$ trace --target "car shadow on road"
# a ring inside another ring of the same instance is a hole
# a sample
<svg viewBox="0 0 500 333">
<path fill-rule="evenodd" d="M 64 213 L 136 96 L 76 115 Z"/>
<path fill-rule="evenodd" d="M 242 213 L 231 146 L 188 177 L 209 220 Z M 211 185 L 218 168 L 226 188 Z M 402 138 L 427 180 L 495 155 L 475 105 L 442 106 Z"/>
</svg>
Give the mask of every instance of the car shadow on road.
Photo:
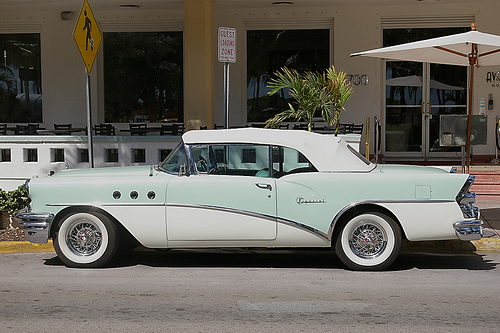
<svg viewBox="0 0 500 333">
<path fill-rule="evenodd" d="M 498 264 L 492 260 L 486 259 L 484 254 L 469 252 L 401 252 L 401 254 L 393 265 L 388 269 L 393 270 L 426 269 L 451 269 L 474 270 L 492 270 L 496 268 Z"/>
<path fill-rule="evenodd" d="M 322 249 L 196 249 L 158 250 L 138 249 L 118 255 L 104 268 L 130 267 L 140 265 L 155 267 L 230 268 L 300 268 L 323 269 L 347 269 L 333 251 Z M 483 254 L 469 252 L 459 253 L 402 251 L 393 265 L 386 270 L 395 271 L 416 269 L 453 269 L 476 270 L 490 270 L 495 269 L 498 263 L 485 259 Z M 45 261 L 45 265 L 64 265 L 57 256 Z"/>
</svg>

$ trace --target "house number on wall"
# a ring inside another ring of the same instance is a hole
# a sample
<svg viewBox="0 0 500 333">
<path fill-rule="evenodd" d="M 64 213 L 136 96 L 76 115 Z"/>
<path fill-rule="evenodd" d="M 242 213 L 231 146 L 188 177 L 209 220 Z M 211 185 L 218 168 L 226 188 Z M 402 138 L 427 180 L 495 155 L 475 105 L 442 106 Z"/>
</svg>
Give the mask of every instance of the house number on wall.
<svg viewBox="0 0 500 333">
<path fill-rule="evenodd" d="M 347 78 L 350 83 L 357 86 L 358 85 L 367 85 L 369 80 L 368 79 L 368 75 L 365 74 L 361 75 L 355 74 L 357 75 L 347 75 Z"/>
</svg>

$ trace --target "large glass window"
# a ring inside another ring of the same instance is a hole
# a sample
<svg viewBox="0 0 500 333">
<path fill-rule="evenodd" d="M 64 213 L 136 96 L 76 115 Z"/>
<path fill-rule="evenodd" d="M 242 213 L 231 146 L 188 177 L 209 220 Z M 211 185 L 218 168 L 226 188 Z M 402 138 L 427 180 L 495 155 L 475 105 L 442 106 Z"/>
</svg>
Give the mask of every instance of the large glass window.
<svg viewBox="0 0 500 333">
<path fill-rule="evenodd" d="M 386 61 L 386 152 L 412 152 L 421 153 L 425 156 L 432 152 L 458 151 L 458 147 L 442 147 L 439 138 L 439 120 L 441 115 L 460 114 L 466 114 L 467 92 L 467 67 L 433 64 L 425 64 L 416 62 L 394 61 Z M 410 28 L 406 29 L 384 29 L 384 46 L 389 46 L 464 32 L 469 28 Z"/>
<path fill-rule="evenodd" d="M 183 121 L 183 49 L 182 32 L 112 32 L 104 34 L 104 60 L 105 122 L 144 122 Z"/>
<path fill-rule="evenodd" d="M 317 29 L 313 30 L 247 30 L 247 122 L 258 122 L 267 120 L 283 110 L 287 109 L 292 100 L 286 90 L 272 96 L 268 96 L 269 88 L 266 87 L 269 77 L 276 71 L 285 66 L 300 72 L 309 71 L 323 71 L 329 66 L 330 42 L 330 29 Z"/>
<path fill-rule="evenodd" d="M 36 33 L 30 33 L 28 34 L 0 34 L 0 122 L 14 123 L 17 122 L 24 122 L 39 123 L 43 121 L 42 112 L 41 58 L 40 43 L 40 34 Z"/>
</svg>

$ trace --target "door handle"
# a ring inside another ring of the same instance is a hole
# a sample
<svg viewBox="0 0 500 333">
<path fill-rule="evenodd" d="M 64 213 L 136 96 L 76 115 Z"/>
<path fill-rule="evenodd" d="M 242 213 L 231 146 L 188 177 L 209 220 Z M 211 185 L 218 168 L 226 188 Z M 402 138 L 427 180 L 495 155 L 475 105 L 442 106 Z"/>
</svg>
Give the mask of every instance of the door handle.
<svg viewBox="0 0 500 333">
<path fill-rule="evenodd" d="M 272 187 L 271 184 L 263 183 L 256 183 L 255 185 L 260 188 L 263 189 L 267 189 L 271 191 L 272 191 Z"/>
</svg>

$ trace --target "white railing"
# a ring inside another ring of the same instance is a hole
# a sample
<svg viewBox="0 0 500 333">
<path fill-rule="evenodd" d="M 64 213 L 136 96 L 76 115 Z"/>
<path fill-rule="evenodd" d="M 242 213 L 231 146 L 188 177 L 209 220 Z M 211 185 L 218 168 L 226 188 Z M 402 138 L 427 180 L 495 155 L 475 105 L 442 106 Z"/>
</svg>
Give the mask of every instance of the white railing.
<svg viewBox="0 0 500 333">
<path fill-rule="evenodd" d="M 0 188 L 7 190 L 12 190 L 29 178 L 45 176 L 53 172 L 57 172 L 67 167 L 72 169 L 89 167 L 88 156 L 88 141 L 87 136 L 66 135 L 23 136 L 19 135 L 7 136 L 1 135 L 0 140 Z M 157 164 L 181 141 L 181 136 L 93 136 L 93 147 L 95 167 L 104 167 Z"/>
</svg>

